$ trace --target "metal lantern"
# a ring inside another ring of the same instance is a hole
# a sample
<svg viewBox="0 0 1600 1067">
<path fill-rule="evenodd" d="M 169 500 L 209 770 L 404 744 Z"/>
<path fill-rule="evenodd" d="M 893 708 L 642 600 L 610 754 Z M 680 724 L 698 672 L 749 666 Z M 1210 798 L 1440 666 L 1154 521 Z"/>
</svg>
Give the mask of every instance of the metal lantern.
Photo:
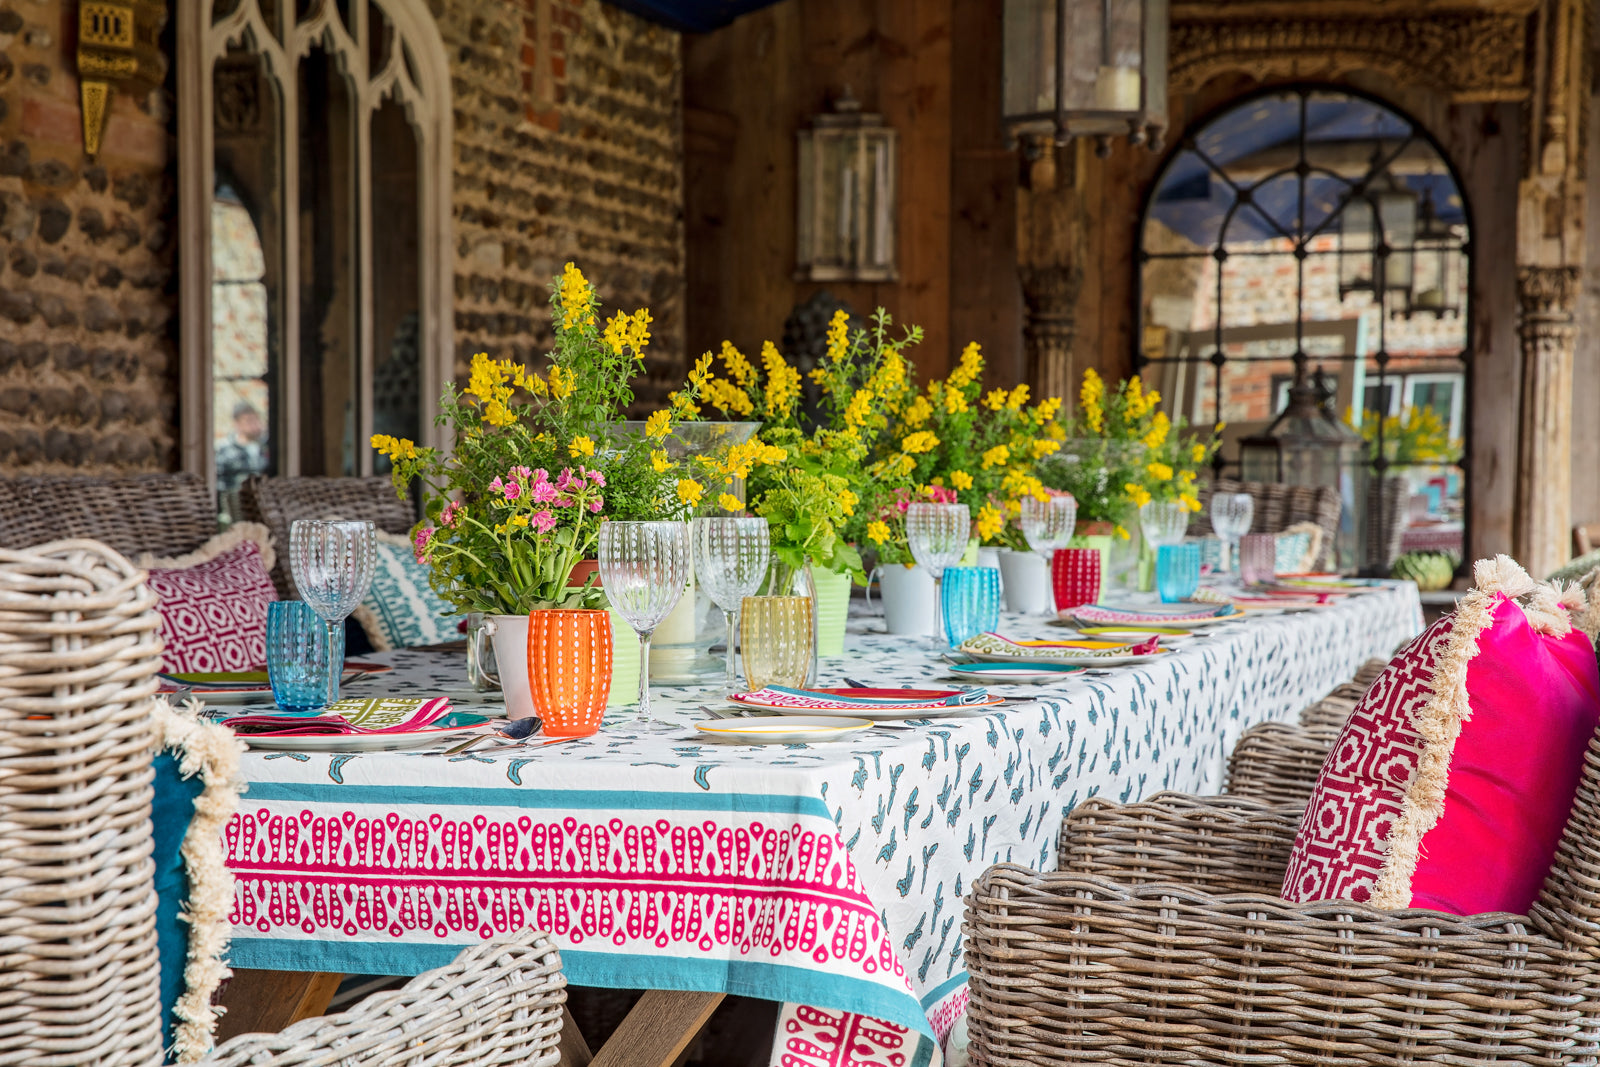
<svg viewBox="0 0 1600 1067">
<path fill-rule="evenodd" d="M 167 19 L 165 0 L 121 0 L 117 2 L 82 0 L 79 5 L 77 64 L 79 76 L 82 124 L 86 154 L 92 158 L 99 155 L 113 88 L 145 94 L 163 85 L 168 65 L 161 45 L 161 33 Z"/>
<path fill-rule="evenodd" d="M 1108 155 L 1113 137 L 1126 136 L 1130 142 L 1159 150 L 1167 122 L 1168 0 L 1004 0 L 1002 101 L 1004 122 L 1013 141 L 1051 137 L 1058 145 L 1080 136 L 1095 137 L 1099 154 Z"/>
<path fill-rule="evenodd" d="M 1395 294 L 1406 308 L 1410 308 L 1414 278 L 1415 247 L 1418 235 L 1418 197 L 1386 172 L 1365 194 L 1355 194 L 1340 214 L 1338 256 L 1341 299 L 1352 292 L 1364 291 L 1382 295 Z"/>
<path fill-rule="evenodd" d="M 815 117 L 811 128 L 799 131 L 797 279 L 805 281 L 895 281 L 898 277 L 896 261 L 896 131 L 886 125 L 879 114 L 864 112 L 847 87 L 830 112 Z"/>
<path fill-rule="evenodd" d="M 1363 461 L 1364 439 L 1333 415 L 1316 383 L 1306 378 L 1302 361 L 1298 361 L 1286 408 L 1263 432 L 1241 440 L 1241 470 L 1245 481 L 1280 482 L 1292 485 L 1325 486 L 1345 491 L 1348 473 Z"/>
<path fill-rule="evenodd" d="M 1431 190 L 1425 188 L 1415 229 L 1414 248 L 1414 294 L 1410 294 L 1403 314 L 1409 319 L 1414 313 L 1428 313 L 1440 318 L 1459 316 L 1460 276 L 1465 239 L 1464 227 L 1446 222 L 1438 217 Z"/>
</svg>

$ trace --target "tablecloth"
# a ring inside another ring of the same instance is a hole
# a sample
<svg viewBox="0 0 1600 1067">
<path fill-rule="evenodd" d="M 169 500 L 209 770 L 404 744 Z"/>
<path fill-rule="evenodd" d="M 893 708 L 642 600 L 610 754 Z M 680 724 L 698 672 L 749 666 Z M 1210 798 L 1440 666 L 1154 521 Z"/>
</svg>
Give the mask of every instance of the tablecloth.
<svg viewBox="0 0 1600 1067">
<path fill-rule="evenodd" d="M 1035 699 L 992 712 L 811 746 L 737 747 L 706 743 L 688 727 L 716 691 L 658 687 L 652 709 L 671 726 L 641 726 L 630 708 L 610 713 L 598 736 L 545 749 L 316 755 L 251 751 L 242 766 L 250 787 L 225 835 L 228 862 L 236 874 L 234 967 L 407 974 L 445 963 L 467 944 L 532 922 L 553 933 L 574 984 L 630 988 L 718 990 L 785 1002 L 774 1060 L 791 1066 L 850 1063 L 852 1046 L 877 1049 L 896 1067 L 925 1064 L 966 1006 L 960 925 L 963 893 L 985 866 L 1006 860 L 1051 870 L 1061 816 L 1081 799 L 1102 794 L 1126 802 L 1163 789 L 1216 793 L 1232 742 L 1251 723 L 1291 717 L 1376 655 L 1386 655 L 1422 627 L 1415 586 L 1399 582 L 1315 611 L 1251 619 L 1197 635 L 1154 662 L 1075 675 L 1046 687 L 1001 687 Z M 938 679 L 945 669 L 922 639 L 853 633 L 844 658 L 823 662 L 824 681 L 899 685 Z M 362 684 L 388 694 L 463 688 L 458 657 L 394 651 L 395 673 Z M 1021 637 L 1058 635 L 1038 617 L 1006 616 L 1001 631 Z"/>
</svg>

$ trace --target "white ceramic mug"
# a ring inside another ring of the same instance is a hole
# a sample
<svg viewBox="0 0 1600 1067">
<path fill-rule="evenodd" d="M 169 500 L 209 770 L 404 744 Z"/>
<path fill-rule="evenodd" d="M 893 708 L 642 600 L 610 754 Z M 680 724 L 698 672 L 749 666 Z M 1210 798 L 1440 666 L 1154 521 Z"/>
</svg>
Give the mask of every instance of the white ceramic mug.
<svg viewBox="0 0 1600 1067">
<path fill-rule="evenodd" d="M 535 713 L 530 684 L 527 653 L 528 631 L 528 617 L 524 615 L 491 615 L 484 618 L 483 629 L 492 639 L 500 682 L 509 718 L 520 719 L 532 717 Z"/>
<path fill-rule="evenodd" d="M 874 572 L 878 579 L 887 632 L 891 634 L 926 634 L 931 630 L 935 616 L 934 587 L 931 575 L 920 566 L 907 567 L 900 564 L 880 565 Z"/>
<path fill-rule="evenodd" d="M 1043 556 L 1037 553 L 1011 550 L 1000 550 L 998 561 L 1002 576 L 1004 603 L 1007 611 L 1028 614 L 1043 614 L 1052 612 L 1053 603 L 1049 568 Z"/>
</svg>

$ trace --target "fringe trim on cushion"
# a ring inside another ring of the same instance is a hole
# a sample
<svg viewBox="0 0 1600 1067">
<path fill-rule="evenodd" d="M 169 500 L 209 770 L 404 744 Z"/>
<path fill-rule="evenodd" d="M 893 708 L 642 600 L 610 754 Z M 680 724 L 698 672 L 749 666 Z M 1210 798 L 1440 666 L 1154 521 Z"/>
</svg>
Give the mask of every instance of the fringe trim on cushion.
<svg viewBox="0 0 1600 1067">
<path fill-rule="evenodd" d="M 1498 554 L 1493 560 L 1479 560 L 1474 567 L 1475 588 L 1462 597 L 1429 685 L 1431 697 L 1412 717 L 1412 725 L 1424 746 L 1402 802 L 1401 812 L 1385 843 L 1385 860 L 1368 903 L 1375 907 L 1393 909 L 1410 907 L 1412 881 L 1419 858 L 1421 842 L 1442 815 L 1455 743 L 1471 712 L 1466 685 L 1469 662 L 1477 655 L 1479 638 L 1492 622 L 1493 613 L 1501 600 L 1531 596 L 1526 604 L 1519 603 L 1536 631 L 1561 636 L 1573 628 L 1558 589 L 1535 581 L 1510 557 Z"/>
<path fill-rule="evenodd" d="M 1297 568 L 1301 572 L 1309 572 L 1314 570 L 1322 554 L 1324 531 L 1320 525 L 1310 522 L 1302 522 L 1291 525 L 1282 531 L 1283 534 L 1307 533 L 1310 537 L 1308 547 Z"/>
<path fill-rule="evenodd" d="M 211 1003 L 219 985 L 233 973 L 224 961 L 232 934 L 228 916 L 234 894 L 234 877 L 225 864 L 221 841 L 224 826 L 237 810 L 243 785 L 238 766 L 245 747 L 226 726 L 197 719 L 201 704 L 192 700 L 182 713 L 173 710 L 165 700 L 157 701 L 156 721 L 159 747 L 176 751 L 182 775 L 200 774 L 204 789 L 194 802 L 194 813 L 180 849 L 190 884 L 189 901 L 179 918 L 190 924 L 183 991 L 175 1005 L 174 1051 L 177 1063 L 199 1062 L 213 1047 L 217 1020 L 224 1009 Z"/>
<path fill-rule="evenodd" d="M 1575 584 L 1566 588 L 1563 593 L 1563 602 L 1577 601 L 1573 616 L 1573 625 L 1587 636 L 1593 644 L 1600 640 L 1600 584 L 1589 584 L 1586 597 L 1583 584 Z"/>
<path fill-rule="evenodd" d="M 237 521 L 224 532 L 210 539 L 194 552 L 177 557 L 159 558 L 147 553 L 137 558 L 134 565 L 146 570 L 154 569 L 167 570 L 188 568 L 207 562 L 247 542 L 255 543 L 259 547 L 264 568 L 270 572 L 275 565 L 276 559 L 269 528 L 263 524 Z"/>
<path fill-rule="evenodd" d="M 378 615 L 369 605 L 361 604 L 354 609 L 352 614 L 362 628 L 375 652 L 390 651 L 393 647 L 384 631 Z"/>
</svg>

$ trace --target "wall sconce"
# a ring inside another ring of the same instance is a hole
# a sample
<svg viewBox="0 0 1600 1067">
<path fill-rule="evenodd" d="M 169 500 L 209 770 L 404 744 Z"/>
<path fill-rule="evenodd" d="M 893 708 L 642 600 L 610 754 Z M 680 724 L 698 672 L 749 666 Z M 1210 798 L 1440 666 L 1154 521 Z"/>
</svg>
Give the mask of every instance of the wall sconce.
<svg viewBox="0 0 1600 1067">
<path fill-rule="evenodd" d="M 1036 146 L 1041 138 L 1064 144 L 1078 135 L 1095 137 L 1098 155 L 1109 156 L 1112 139 L 1120 135 L 1159 152 L 1167 124 L 1168 0 L 1005 0 L 1003 18 L 1002 110 L 1009 139 Z"/>
<path fill-rule="evenodd" d="M 168 64 L 158 42 L 167 17 L 164 0 L 122 0 L 115 2 L 80 0 L 77 57 L 85 150 L 90 159 L 99 155 L 113 88 L 146 93 L 162 85 Z"/>
<path fill-rule="evenodd" d="M 896 131 L 886 125 L 879 114 L 865 113 L 848 88 L 832 105 L 832 112 L 815 116 L 811 128 L 797 132 L 799 150 L 797 281 L 895 281 L 898 277 L 896 261 Z"/>
</svg>

